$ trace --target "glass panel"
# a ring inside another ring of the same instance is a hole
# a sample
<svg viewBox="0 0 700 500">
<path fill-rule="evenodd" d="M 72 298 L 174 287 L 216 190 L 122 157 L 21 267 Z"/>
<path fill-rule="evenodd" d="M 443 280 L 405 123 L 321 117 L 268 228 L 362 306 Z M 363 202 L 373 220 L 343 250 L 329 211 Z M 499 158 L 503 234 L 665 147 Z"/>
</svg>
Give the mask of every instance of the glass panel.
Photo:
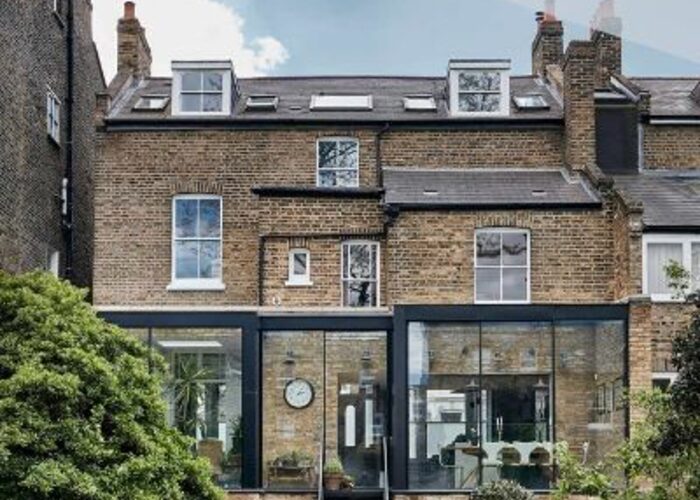
<svg viewBox="0 0 700 500">
<path fill-rule="evenodd" d="M 242 441 L 241 412 L 241 342 L 242 332 L 238 329 L 153 329 L 153 347 L 165 357 L 170 367 L 170 375 L 165 388 L 165 395 L 168 405 L 168 417 L 171 424 L 197 440 L 197 453 L 209 461 L 213 475 L 224 488 L 240 488 Z"/>
<path fill-rule="evenodd" d="M 409 444 L 409 489 L 471 489 L 479 484 L 480 433 L 479 426 L 479 324 L 410 323 L 408 331 L 409 339 Z"/>
<path fill-rule="evenodd" d="M 176 237 L 180 238 L 187 237 L 193 237 L 197 236 L 196 223 L 197 225 L 197 210 L 198 200 L 194 199 L 182 199 L 175 201 L 176 213 L 175 215 Z"/>
<path fill-rule="evenodd" d="M 175 241 L 175 248 L 176 270 L 176 278 L 181 279 L 194 278 L 198 278 L 198 251 L 199 243 L 195 241 Z"/>
<path fill-rule="evenodd" d="M 459 91 L 500 91 L 501 77 L 499 72 L 485 72 L 463 72 L 459 74 Z"/>
<path fill-rule="evenodd" d="M 358 166 L 358 146 L 356 141 L 341 141 L 339 144 L 338 162 L 337 167 L 347 169 L 356 169 Z"/>
<path fill-rule="evenodd" d="M 336 141 L 319 141 L 319 145 L 318 149 L 319 153 L 318 164 L 319 169 L 329 168 L 333 168 L 337 166 L 337 147 L 338 145 Z"/>
<path fill-rule="evenodd" d="M 475 270 L 476 280 L 476 301 L 500 301 L 500 282 L 501 270 L 498 268 L 483 268 Z"/>
<path fill-rule="evenodd" d="M 307 254 L 304 252 L 295 252 L 293 255 L 293 271 L 294 275 L 301 276 L 305 276 L 307 269 Z"/>
<path fill-rule="evenodd" d="M 527 301 L 527 269 L 523 268 L 503 268 L 503 301 Z"/>
<path fill-rule="evenodd" d="M 548 489 L 550 484 L 553 448 L 551 415 L 552 327 L 550 323 L 486 323 L 482 324 L 482 350 L 490 350 L 491 364 L 482 368 L 482 393 L 481 422 L 483 457 L 482 479 L 484 483 L 501 479 L 514 480 L 529 489 Z"/>
<path fill-rule="evenodd" d="M 366 281 L 345 281 L 343 287 L 344 307 L 372 307 L 377 304 L 376 287 L 376 282 Z"/>
<path fill-rule="evenodd" d="M 181 94 L 181 111 L 186 112 L 202 112 L 202 94 Z"/>
<path fill-rule="evenodd" d="M 697 290 L 700 289 L 700 243 L 692 243 L 691 248 L 691 267 L 692 281 L 691 285 L 693 290 Z"/>
<path fill-rule="evenodd" d="M 186 72 L 182 74 L 182 91 L 200 91 L 202 88 L 202 76 L 201 72 Z"/>
<path fill-rule="evenodd" d="M 211 72 L 205 72 L 203 76 L 204 82 L 204 91 L 221 91 L 223 88 L 223 76 L 221 73 Z"/>
<path fill-rule="evenodd" d="M 482 266 L 498 266 L 501 262 L 501 233 L 497 232 L 477 232 L 476 236 L 477 254 L 477 265 Z"/>
<path fill-rule="evenodd" d="M 500 108 L 500 94 L 491 94 L 469 93 L 467 94 L 459 94 L 459 110 L 465 112 L 497 112 Z"/>
<path fill-rule="evenodd" d="M 357 170 L 348 171 L 344 170 L 321 170 L 319 173 L 319 185 L 322 187 L 356 187 L 358 184 L 358 174 Z"/>
<path fill-rule="evenodd" d="M 221 246 L 219 241 L 204 241 L 200 243 L 200 278 L 221 278 L 221 261 L 220 248 Z"/>
<path fill-rule="evenodd" d="M 204 94 L 202 97 L 202 112 L 221 112 L 223 108 L 222 105 L 223 99 L 221 94 Z"/>
<path fill-rule="evenodd" d="M 625 324 L 621 321 L 567 321 L 555 323 L 556 396 L 557 406 L 556 416 L 557 439 L 567 441 L 573 450 L 582 450 L 584 443 L 588 443 L 587 459 L 590 464 L 600 461 L 616 448 L 624 439 L 626 427 L 625 407 L 621 404 L 611 404 L 608 400 L 611 389 L 624 387 L 625 345 Z"/>
<path fill-rule="evenodd" d="M 198 236 L 205 238 L 210 237 L 219 237 L 220 233 L 220 200 L 216 199 L 201 199 L 199 207 L 199 232 Z"/>
<path fill-rule="evenodd" d="M 652 294 L 672 294 L 673 290 L 669 287 L 665 267 L 674 261 L 682 265 L 683 261 L 683 249 L 682 244 L 651 243 L 647 245 L 647 274 L 648 292 Z"/>
<path fill-rule="evenodd" d="M 503 232 L 502 237 L 503 265 L 523 266 L 527 266 L 527 257 L 528 253 L 527 244 L 527 234 L 525 233 Z"/>
<path fill-rule="evenodd" d="M 374 274 L 372 254 L 372 245 L 366 244 L 352 244 L 348 245 L 349 250 L 349 258 L 347 278 L 364 278 L 369 279 L 374 278 Z"/>
</svg>

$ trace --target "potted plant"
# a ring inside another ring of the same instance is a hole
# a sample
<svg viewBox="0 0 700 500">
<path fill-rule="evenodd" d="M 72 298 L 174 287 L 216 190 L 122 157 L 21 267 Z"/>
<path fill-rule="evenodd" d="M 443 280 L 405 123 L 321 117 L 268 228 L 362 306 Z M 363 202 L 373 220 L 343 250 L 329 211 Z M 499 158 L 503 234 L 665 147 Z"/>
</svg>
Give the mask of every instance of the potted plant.
<svg viewBox="0 0 700 500">
<path fill-rule="evenodd" d="M 307 485 L 311 484 L 314 466 L 314 461 L 311 455 L 302 451 L 294 450 L 278 456 L 269 463 L 270 482 L 277 483 Z"/>
<path fill-rule="evenodd" d="M 345 475 L 343 466 L 340 460 L 334 457 L 328 460 L 324 466 L 323 475 L 325 488 L 332 491 L 336 491 L 340 489 L 342 484 L 345 479 Z"/>
</svg>

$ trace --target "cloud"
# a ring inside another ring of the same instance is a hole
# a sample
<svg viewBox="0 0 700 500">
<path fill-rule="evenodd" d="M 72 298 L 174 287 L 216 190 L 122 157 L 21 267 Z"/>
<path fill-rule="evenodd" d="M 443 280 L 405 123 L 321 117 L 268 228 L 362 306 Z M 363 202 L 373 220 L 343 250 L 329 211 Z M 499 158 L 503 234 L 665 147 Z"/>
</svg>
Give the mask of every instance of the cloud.
<svg viewBox="0 0 700 500">
<path fill-rule="evenodd" d="M 285 62 L 290 56 L 281 41 L 269 36 L 246 40 L 244 33 L 244 19 L 230 7 L 213 0 L 136 0 L 136 13 L 146 31 L 154 60 L 152 74 L 156 76 L 166 76 L 170 74 L 170 64 L 172 60 L 191 60 L 232 59 L 238 76 L 257 76 L 266 74 Z M 116 23 L 123 13 L 123 0 L 96 0 L 94 4 L 93 24 L 95 40 L 97 44 L 106 76 L 109 81 L 116 73 Z"/>
</svg>

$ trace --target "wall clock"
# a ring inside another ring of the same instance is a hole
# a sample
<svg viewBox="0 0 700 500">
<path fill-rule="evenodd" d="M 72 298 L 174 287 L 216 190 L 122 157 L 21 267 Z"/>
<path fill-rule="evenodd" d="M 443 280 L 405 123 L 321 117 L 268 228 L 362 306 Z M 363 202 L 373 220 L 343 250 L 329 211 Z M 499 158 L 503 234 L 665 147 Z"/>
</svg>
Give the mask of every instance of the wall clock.
<svg viewBox="0 0 700 500">
<path fill-rule="evenodd" d="M 312 402 L 314 398 L 314 391 L 312 385 L 308 380 L 297 378 L 287 383 L 284 392 L 284 397 L 287 404 L 294 409 L 302 409 L 308 407 Z"/>
</svg>

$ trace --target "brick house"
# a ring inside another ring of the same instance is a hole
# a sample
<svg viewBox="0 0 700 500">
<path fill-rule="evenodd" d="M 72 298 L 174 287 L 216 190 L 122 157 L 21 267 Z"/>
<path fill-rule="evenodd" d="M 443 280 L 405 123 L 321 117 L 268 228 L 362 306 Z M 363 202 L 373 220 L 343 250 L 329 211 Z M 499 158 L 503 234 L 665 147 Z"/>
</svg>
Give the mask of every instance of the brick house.
<svg viewBox="0 0 700 500">
<path fill-rule="evenodd" d="M 355 491 L 377 496 L 385 489 L 398 496 L 460 493 L 500 477 L 514 479 L 535 491 L 551 488 L 553 443 L 564 439 L 591 459 L 602 458 L 626 436 L 633 413 L 623 402 L 623 391 L 667 384 L 674 377 L 668 364 L 669 340 L 687 322 L 687 309 L 671 297 L 662 269 L 671 258 L 684 263 L 697 279 L 700 250 L 700 175 L 700 86 L 692 79 L 627 78 L 621 74 L 620 23 L 605 1 L 587 41 L 572 41 L 564 51 L 562 23 L 549 11 L 538 17 L 531 75 L 511 76 L 509 60 L 450 60 L 446 77 L 287 77 L 239 78 L 229 61 L 175 61 L 169 78 L 150 76 L 151 52 L 131 1 L 119 25 L 119 73 L 100 102 L 95 181 L 95 234 L 94 305 L 106 318 L 128 329 L 166 357 L 180 381 L 197 374 L 203 393 L 192 415 L 168 392 L 170 418 L 175 426 L 194 418 L 199 453 L 209 458 L 220 484 L 231 490 L 316 496 L 320 464 L 337 457 L 355 480 Z"/>
<path fill-rule="evenodd" d="M 0 269 L 20 273 L 33 269 L 48 269 L 82 286 L 91 286 L 92 236 L 92 189 L 91 166 L 94 150 L 96 93 L 104 89 L 105 84 L 92 35 L 92 4 L 90 0 L 3 1 L 0 7 L 0 70 L 3 76 L 0 80 L 0 122 L 2 126 L 0 146 Z"/>
</svg>

